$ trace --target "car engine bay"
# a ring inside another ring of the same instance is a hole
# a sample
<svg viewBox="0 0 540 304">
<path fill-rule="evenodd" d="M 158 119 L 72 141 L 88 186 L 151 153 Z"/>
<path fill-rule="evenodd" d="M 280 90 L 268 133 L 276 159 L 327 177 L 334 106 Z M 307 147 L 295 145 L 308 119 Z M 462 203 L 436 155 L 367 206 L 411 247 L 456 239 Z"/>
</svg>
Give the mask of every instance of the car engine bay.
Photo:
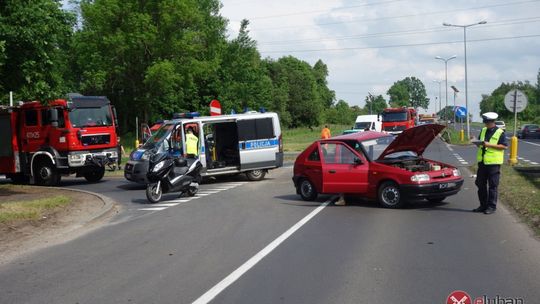
<svg viewBox="0 0 540 304">
<path fill-rule="evenodd" d="M 395 159 L 382 161 L 384 163 L 393 167 L 400 168 L 412 172 L 419 172 L 438 171 L 444 169 L 445 167 L 428 161 L 420 158 L 416 158 L 412 159 L 402 160 Z"/>
</svg>

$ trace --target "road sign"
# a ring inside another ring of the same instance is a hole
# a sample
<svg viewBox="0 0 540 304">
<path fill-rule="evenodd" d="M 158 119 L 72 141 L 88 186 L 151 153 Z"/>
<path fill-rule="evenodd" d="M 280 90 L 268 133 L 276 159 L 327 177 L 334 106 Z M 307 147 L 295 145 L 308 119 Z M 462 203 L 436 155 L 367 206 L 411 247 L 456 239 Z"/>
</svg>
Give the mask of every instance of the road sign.
<svg viewBox="0 0 540 304">
<path fill-rule="evenodd" d="M 465 118 L 467 115 L 467 109 L 464 107 L 455 107 L 454 111 L 457 118 Z"/>
<path fill-rule="evenodd" d="M 526 107 L 528 103 L 528 101 L 527 97 L 522 91 L 516 89 L 509 91 L 505 96 L 504 103 L 506 107 L 510 112 L 514 112 L 514 100 L 515 102 L 515 107 L 516 113 L 522 112 Z"/>
<path fill-rule="evenodd" d="M 217 100 L 212 100 L 210 104 L 210 115 L 212 116 L 216 116 L 221 115 L 222 111 L 221 109 L 221 105 L 219 101 Z"/>
</svg>

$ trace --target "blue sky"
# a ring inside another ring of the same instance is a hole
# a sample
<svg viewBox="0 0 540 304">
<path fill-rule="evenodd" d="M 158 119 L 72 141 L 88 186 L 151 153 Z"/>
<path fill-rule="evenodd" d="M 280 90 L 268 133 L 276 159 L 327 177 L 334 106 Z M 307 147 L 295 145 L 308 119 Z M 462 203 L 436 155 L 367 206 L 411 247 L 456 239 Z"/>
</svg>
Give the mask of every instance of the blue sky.
<svg viewBox="0 0 540 304">
<path fill-rule="evenodd" d="M 229 29 L 232 38 L 237 34 L 240 19 L 249 19 L 251 35 L 258 43 L 262 56 L 276 58 L 289 54 L 312 63 L 321 58 L 328 66 L 330 71 L 329 86 L 336 91 L 337 99 L 343 99 L 353 105 L 363 105 L 367 92 L 384 95 L 393 82 L 408 76 L 416 76 L 424 82 L 431 102 L 429 112 L 435 111 L 435 98 L 438 94 L 439 85 L 432 80 L 444 80 L 444 62 L 434 59 L 435 56 L 448 57 L 458 55 L 448 65 L 449 105 L 453 105 L 453 94 L 450 86 L 455 85 L 459 91 L 456 101 L 456 105 L 465 105 L 463 29 L 443 27 L 441 23 L 468 24 L 485 20 L 488 24 L 471 27 L 467 30 L 469 107 L 477 120 L 481 95 L 489 93 L 503 82 L 518 80 L 536 83 L 536 76 L 540 67 L 540 1 L 513 0 L 509 1 L 494 0 L 450 1 L 415 0 L 327 0 L 323 1 L 307 0 L 223 0 L 222 15 L 230 20 Z M 445 104 L 444 82 L 442 87 L 442 100 Z"/>
</svg>

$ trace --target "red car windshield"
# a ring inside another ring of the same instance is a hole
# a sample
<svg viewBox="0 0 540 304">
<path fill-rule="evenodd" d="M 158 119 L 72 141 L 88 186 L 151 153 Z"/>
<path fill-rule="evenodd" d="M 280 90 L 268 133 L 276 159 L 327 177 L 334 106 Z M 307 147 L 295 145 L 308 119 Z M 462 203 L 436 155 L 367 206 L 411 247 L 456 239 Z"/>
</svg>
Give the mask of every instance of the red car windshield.
<svg viewBox="0 0 540 304">
<path fill-rule="evenodd" d="M 378 159 L 388 146 L 395 138 L 392 136 L 385 136 L 378 138 L 364 141 L 360 142 L 363 148 L 367 153 L 368 158 L 372 161 Z M 417 157 L 417 153 L 410 151 L 402 151 L 398 152 L 392 153 L 384 157 L 385 159 L 394 158 Z"/>
</svg>

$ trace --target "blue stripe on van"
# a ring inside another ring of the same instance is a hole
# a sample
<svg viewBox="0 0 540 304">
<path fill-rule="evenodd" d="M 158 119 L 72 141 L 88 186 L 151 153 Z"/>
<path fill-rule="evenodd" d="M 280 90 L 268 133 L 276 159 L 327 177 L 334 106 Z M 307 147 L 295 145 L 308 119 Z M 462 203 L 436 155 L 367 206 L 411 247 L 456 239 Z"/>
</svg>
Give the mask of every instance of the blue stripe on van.
<svg viewBox="0 0 540 304">
<path fill-rule="evenodd" d="M 246 141 L 245 144 L 245 150 L 249 150 L 260 149 L 275 147 L 279 145 L 279 140 L 276 138 L 272 139 L 267 139 L 250 141 Z M 242 143 L 240 143 L 238 148 L 242 149 Z"/>
</svg>

